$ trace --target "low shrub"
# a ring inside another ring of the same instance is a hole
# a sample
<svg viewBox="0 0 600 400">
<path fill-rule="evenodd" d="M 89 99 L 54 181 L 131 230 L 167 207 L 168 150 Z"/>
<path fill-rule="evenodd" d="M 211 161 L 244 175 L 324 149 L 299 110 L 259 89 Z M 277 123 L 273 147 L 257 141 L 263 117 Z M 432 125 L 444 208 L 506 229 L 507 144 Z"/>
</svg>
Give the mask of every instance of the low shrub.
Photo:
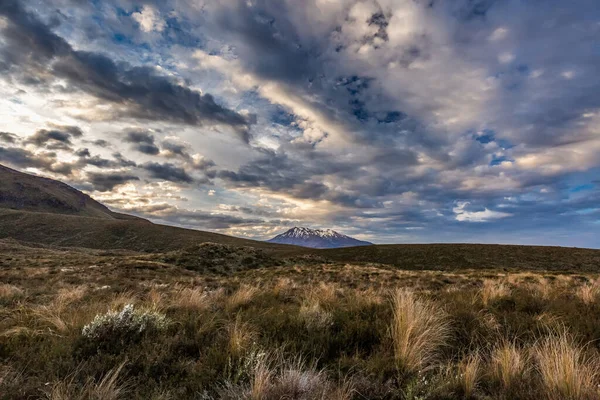
<svg viewBox="0 0 600 400">
<path fill-rule="evenodd" d="M 102 315 L 97 315 L 92 322 L 84 326 L 82 330 L 82 336 L 94 343 L 98 346 L 124 344 L 138 340 L 144 334 L 152 331 L 157 332 L 166 330 L 170 323 L 169 319 L 163 314 L 155 311 L 143 310 L 136 310 L 132 304 L 126 304 L 121 311 L 110 311 Z"/>
</svg>

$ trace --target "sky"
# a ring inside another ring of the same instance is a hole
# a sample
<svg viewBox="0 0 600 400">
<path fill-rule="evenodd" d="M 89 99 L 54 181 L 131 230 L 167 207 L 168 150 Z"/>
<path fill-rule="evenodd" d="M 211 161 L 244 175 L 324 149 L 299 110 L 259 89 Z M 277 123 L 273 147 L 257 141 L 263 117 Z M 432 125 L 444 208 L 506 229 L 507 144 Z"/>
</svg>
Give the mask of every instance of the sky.
<svg viewBox="0 0 600 400">
<path fill-rule="evenodd" d="M 88 193 L 112 209 L 145 217 L 155 222 L 257 239 L 267 239 L 293 226 L 328 228 L 374 243 L 470 242 L 556 245 L 600 248 L 600 9 L 596 0 L 153 0 L 1 0 L 0 5 L 0 164 L 60 180 Z"/>
</svg>

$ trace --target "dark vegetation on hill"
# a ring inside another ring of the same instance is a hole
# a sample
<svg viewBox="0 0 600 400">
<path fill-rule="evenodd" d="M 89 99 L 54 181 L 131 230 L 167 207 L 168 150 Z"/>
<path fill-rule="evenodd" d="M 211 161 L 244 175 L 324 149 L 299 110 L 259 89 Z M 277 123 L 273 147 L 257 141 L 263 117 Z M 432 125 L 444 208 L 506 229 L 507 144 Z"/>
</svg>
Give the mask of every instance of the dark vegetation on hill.
<svg viewBox="0 0 600 400">
<path fill-rule="evenodd" d="M 0 165 L 0 208 L 82 216 L 106 219 L 140 219 L 133 216 L 113 212 L 102 204 L 94 200 L 89 196 L 74 188 L 59 181 L 20 172 Z"/>
<path fill-rule="evenodd" d="M 148 252 L 163 252 L 177 250 L 205 242 L 221 243 L 236 246 L 248 246 L 260 248 L 284 249 L 289 247 L 244 239 L 208 232 L 154 224 L 146 220 L 132 221 L 70 216 L 47 213 L 37 213 L 0 209 L 0 238 L 11 238 L 21 241 L 68 247 L 83 247 L 99 249 L 123 249 Z"/>
<path fill-rule="evenodd" d="M 562 271 L 600 271 L 600 250 L 543 246 L 497 245 L 484 244 L 408 244 L 404 245 L 382 245 L 323 250 L 315 251 L 315 254 L 337 262 L 347 262 L 376 263 L 393 265 L 405 269 L 420 269 L 439 270 L 492 268 L 502 270 L 528 270 L 532 269 Z"/>
<path fill-rule="evenodd" d="M 203 243 L 201 244 L 170 252 L 158 258 L 163 262 L 197 272 L 208 273 L 232 273 L 243 270 L 262 268 L 267 268 L 282 264 L 282 260 L 274 258 L 262 249 L 247 246 L 243 247 L 238 247 L 214 243 Z"/>
</svg>

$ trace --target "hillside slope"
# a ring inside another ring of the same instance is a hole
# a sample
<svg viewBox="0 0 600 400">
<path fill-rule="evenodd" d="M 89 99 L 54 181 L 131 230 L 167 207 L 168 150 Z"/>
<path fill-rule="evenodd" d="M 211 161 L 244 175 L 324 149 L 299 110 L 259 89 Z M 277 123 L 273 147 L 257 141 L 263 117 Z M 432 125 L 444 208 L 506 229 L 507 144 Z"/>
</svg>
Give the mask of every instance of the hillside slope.
<svg viewBox="0 0 600 400">
<path fill-rule="evenodd" d="M 154 224 L 144 219 L 129 215 L 117 213 L 78 190 L 62 182 L 20 172 L 0 165 L 0 239 L 11 238 L 22 242 L 65 247 L 79 247 L 99 249 L 121 249 L 150 252 L 161 252 L 172 251 L 206 242 L 211 242 L 236 246 L 248 246 L 258 248 L 280 249 L 288 247 L 213 233 Z"/>
<path fill-rule="evenodd" d="M 12 238 L 18 241 L 65 247 L 83 247 L 97 249 L 122 249 L 149 252 L 163 252 L 176 250 L 206 242 L 211 242 L 237 246 L 247 246 L 259 248 L 291 251 L 293 247 L 233 237 L 214 233 L 154 224 L 145 220 L 123 220 L 96 218 L 45 213 L 30 212 L 0 209 L 0 239 Z"/>
<path fill-rule="evenodd" d="M 0 164 L 0 208 L 29 211 L 82 216 L 107 219 L 137 219 L 136 217 L 115 213 L 102 204 L 96 201 L 89 196 L 62 182 L 17 171 L 4 166 Z"/>
</svg>

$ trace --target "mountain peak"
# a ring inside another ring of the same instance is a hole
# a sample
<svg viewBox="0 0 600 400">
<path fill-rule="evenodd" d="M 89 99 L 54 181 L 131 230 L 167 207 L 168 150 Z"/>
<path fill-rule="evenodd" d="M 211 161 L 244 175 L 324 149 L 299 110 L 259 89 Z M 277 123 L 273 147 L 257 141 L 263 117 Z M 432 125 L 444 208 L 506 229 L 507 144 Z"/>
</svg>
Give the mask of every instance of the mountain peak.
<svg viewBox="0 0 600 400">
<path fill-rule="evenodd" d="M 294 227 L 268 241 L 272 243 L 288 244 L 306 247 L 319 248 L 333 248 L 359 246 L 371 245 L 372 243 L 361 241 L 339 233 L 330 229 L 314 229 L 303 227 Z"/>
</svg>

